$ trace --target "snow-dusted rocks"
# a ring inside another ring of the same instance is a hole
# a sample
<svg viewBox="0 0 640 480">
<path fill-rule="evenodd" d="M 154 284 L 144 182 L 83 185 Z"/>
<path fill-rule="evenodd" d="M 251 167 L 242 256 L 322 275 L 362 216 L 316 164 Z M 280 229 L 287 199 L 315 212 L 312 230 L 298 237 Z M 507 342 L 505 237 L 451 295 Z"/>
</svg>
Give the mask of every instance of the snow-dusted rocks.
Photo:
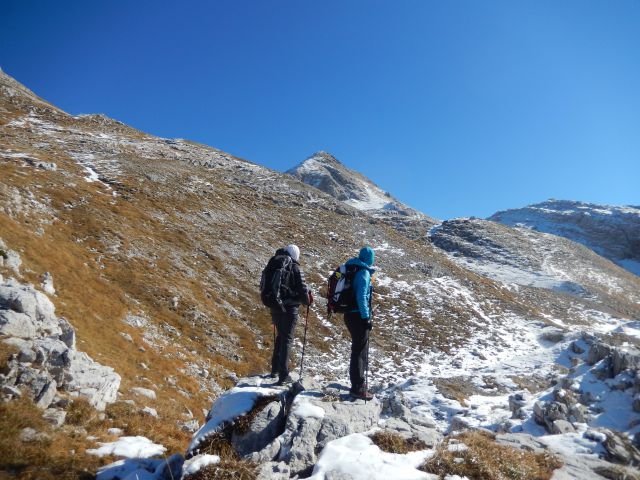
<svg viewBox="0 0 640 480">
<path fill-rule="evenodd" d="M 18 352 L 10 359 L 8 372 L 0 377 L 4 395 L 8 398 L 17 398 L 15 391 L 21 392 L 25 391 L 43 411 L 51 405 L 58 392 L 65 392 L 73 397 L 84 397 L 97 409 L 103 410 L 107 403 L 115 401 L 118 388 L 120 384 L 120 377 L 113 370 L 94 361 L 85 353 L 75 350 L 75 332 L 69 322 L 55 316 L 55 308 L 49 298 L 31 285 L 23 284 L 13 279 L 0 283 L 0 332 L 3 342 L 16 348 Z M 47 417 L 55 426 L 64 422 L 64 415 L 48 411 Z"/>
<path fill-rule="evenodd" d="M 406 439 L 412 438 L 416 438 L 424 443 L 428 446 L 434 446 L 442 439 L 442 435 L 436 428 L 436 424 L 429 417 L 412 412 L 410 406 L 410 402 L 405 396 L 401 389 L 397 389 L 384 399 L 381 419 L 377 424 L 382 428 L 398 434 Z"/>
<path fill-rule="evenodd" d="M 637 242 L 640 237 L 640 209 L 636 206 L 606 206 L 574 201 L 548 200 L 548 201 L 522 208 L 498 212 L 488 219 L 511 226 L 521 226 L 565 237 L 577 242 L 581 243 L 637 275 L 640 275 L 640 250 Z"/>
<path fill-rule="evenodd" d="M 286 423 L 284 433 L 274 440 L 273 444 L 267 447 L 264 452 L 259 452 L 257 458 L 278 449 L 274 460 L 286 462 L 293 472 L 302 472 L 313 466 L 317 460 L 317 452 L 321 451 L 330 441 L 353 433 L 366 432 L 377 425 L 382 408 L 381 402 L 374 398 L 371 402 L 357 401 L 351 401 L 344 391 L 327 388 L 323 390 L 315 388 L 307 390 L 296 397 Z"/>
<path fill-rule="evenodd" d="M 416 416 L 397 399 L 385 402 L 386 413 L 381 420 L 384 405 L 376 398 L 368 402 L 351 400 L 345 388 L 335 384 L 323 386 L 311 380 L 304 381 L 305 390 L 299 393 L 295 389 L 273 388 L 271 379 L 260 377 L 241 378 L 236 387 L 221 396 L 214 404 L 208 416 L 208 423 L 195 434 L 187 455 L 194 455 L 205 446 L 212 435 L 223 435 L 239 455 L 259 465 L 259 478 L 289 478 L 298 475 L 309 475 L 313 472 L 315 478 L 348 478 L 338 474 L 349 467 L 345 462 L 347 457 L 342 454 L 337 462 L 330 462 L 334 450 L 347 454 L 352 451 L 377 452 L 378 460 L 372 460 L 369 472 L 380 467 L 391 478 L 404 478 L 404 468 L 418 476 L 406 478 L 426 478 L 426 474 L 414 470 L 425 459 L 425 454 L 413 454 L 407 457 L 382 453 L 364 434 L 379 427 L 399 433 L 407 438 L 416 436 L 434 445 L 441 436 L 425 421 L 420 422 Z M 322 455 L 320 464 L 318 455 L 327 447 L 332 451 Z"/>
</svg>

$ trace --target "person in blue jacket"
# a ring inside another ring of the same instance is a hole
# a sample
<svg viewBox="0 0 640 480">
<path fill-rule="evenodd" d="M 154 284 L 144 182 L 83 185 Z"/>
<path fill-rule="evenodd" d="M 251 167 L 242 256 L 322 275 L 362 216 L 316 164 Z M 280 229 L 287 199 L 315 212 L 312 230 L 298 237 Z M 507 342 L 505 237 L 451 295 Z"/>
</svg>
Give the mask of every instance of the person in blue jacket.
<svg viewBox="0 0 640 480">
<path fill-rule="evenodd" d="M 374 397 L 366 390 L 365 379 L 365 371 L 368 353 L 369 333 L 372 327 L 371 310 L 371 297 L 372 293 L 371 282 L 371 276 L 376 271 L 372 268 L 375 258 L 375 253 L 371 247 L 366 246 L 361 249 L 357 258 L 352 258 L 346 262 L 346 266 L 353 265 L 360 267 L 353 278 L 353 287 L 357 308 L 344 314 L 344 320 L 352 338 L 350 364 L 349 370 L 351 385 L 350 395 L 355 398 L 368 400 Z"/>
</svg>

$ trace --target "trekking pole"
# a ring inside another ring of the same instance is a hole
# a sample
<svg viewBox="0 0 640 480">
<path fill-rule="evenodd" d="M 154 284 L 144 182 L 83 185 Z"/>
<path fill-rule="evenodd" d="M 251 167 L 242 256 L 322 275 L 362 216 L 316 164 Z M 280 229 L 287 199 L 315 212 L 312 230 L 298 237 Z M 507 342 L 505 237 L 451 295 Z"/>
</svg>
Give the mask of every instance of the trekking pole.
<svg viewBox="0 0 640 480">
<path fill-rule="evenodd" d="M 306 345 L 307 332 L 308 322 L 310 307 L 311 306 L 307 305 L 305 320 L 305 327 L 303 341 L 303 346 L 301 358 L 300 371 L 300 377 L 299 381 L 301 381 L 303 372 L 304 357 Z"/>
</svg>

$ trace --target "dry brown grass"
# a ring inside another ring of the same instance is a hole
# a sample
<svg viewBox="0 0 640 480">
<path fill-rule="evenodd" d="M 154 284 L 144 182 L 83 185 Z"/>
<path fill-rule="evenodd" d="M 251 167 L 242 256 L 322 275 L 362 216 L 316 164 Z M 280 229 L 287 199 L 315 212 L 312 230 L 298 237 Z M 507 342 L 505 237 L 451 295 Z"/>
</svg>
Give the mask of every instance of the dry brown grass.
<svg viewBox="0 0 640 480">
<path fill-rule="evenodd" d="M 497 444 L 492 436 L 487 433 L 474 431 L 461 434 L 447 439 L 439 446 L 435 455 L 420 468 L 426 472 L 438 475 L 443 478 L 447 475 L 454 475 L 465 476 L 472 480 L 549 480 L 555 469 L 559 468 L 562 464 L 557 458 L 549 454 L 538 454 Z M 448 445 L 453 437 L 468 447 L 465 451 L 448 452 Z"/>
<path fill-rule="evenodd" d="M 92 435 L 103 441 L 112 441 L 113 437 L 107 433 L 108 428 L 115 427 L 123 428 L 125 435 L 142 435 L 167 447 L 167 457 L 174 453 L 182 453 L 191 435 L 181 431 L 171 424 L 140 413 L 133 407 L 123 402 L 110 405 L 106 412 L 108 417 L 101 421 L 95 410 L 85 400 L 75 399 L 67 409 L 67 425 L 60 429 L 53 429 L 42 417 L 42 412 L 27 398 L 0 404 L 0 474 L 0 478 L 10 478 L 34 480 L 65 479 L 85 479 L 94 478 L 95 471 L 100 467 L 114 460 L 113 456 L 101 458 L 86 454 L 86 450 L 95 446 L 94 442 L 87 440 L 86 435 Z M 21 431 L 28 427 L 46 435 L 40 441 L 24 442 L 19 439 Z"/>
<path fill-rule="evenodd" d="M 35 480 L 51 480 L 61 478 L 82 480 L 91 478 L 98 467 L 104 464 L 105 460 L 85 454 L 88 441 L 83 437 L 75 437 L 62 430 L 55 431 L 42 419 L 42 412 L 30 400 L 22 399 L 0 404 L 0 453 L 0 475 L 9 478 Z M 25 442 L 20 441 L 20 434 L 23 428 L 32 428 L 48 436 L 39 441 Z"/>
<path fill-rule="evenodd" d="M 77 398 L 68 406 L 67 410 L 66 423 L 70 425 L 85 426 L 96 420 L 98 417 L 97 412 L 86 399 L 81 398 Z"/>
<path fill-rule="evenodd" d="M 0 342 L 0 373 L 6 374 L 8 370 L 8 365 L 9 361 L 13 355 L 18 353 L 19 349 L 15 346 L 9 345 L 1 341 Z"/>
<path fill-rule="evenodd" d="M 404 454 L 413 451 L 428 449 L 428 447 L 425 443 L 415 437 L 407 439 L 396 433 L 388 431 L 382 430 L 376 432 L 370 437 L 375 445 L 376 445 L 383 451 L 391 453 Z"/>
<path fill-rule="evenodd" d="M 463 406 L 467 406 L 467 398 L 476 393 L 478 393 L 478 389 L 474 386 L 469 378 L 465 377 L 455 377 L 451 378 L 440 378 L 434 379 L 434 383 L 440 393 L 446 398 L 458 401 Z"/>
<path fill-rule="evenodd" d="M 220 463 L 206 467 L 200 470 L 194 475 L 186 477 L 186 480 L 205 480 L 216 479 L 253 480 L 256 476 L 256 465 L 241 459 L 237 454 L 232 446 L 230 441 L 233 429 L 233 425 L 229 424 L 221 431 L 208 437 L 198 448 L 198 453 L 203 454 L 218 455 L 220 458 Z"/>
<path fill-rule="evenodd" d="M 201 469 L 197 472 L 184 478 L 184 480 L 254 480 L 257 476 L 256 467 L 246 462 L 221 459 L 220 463 L 214 465 L 210 465 Z"/>
</svg>

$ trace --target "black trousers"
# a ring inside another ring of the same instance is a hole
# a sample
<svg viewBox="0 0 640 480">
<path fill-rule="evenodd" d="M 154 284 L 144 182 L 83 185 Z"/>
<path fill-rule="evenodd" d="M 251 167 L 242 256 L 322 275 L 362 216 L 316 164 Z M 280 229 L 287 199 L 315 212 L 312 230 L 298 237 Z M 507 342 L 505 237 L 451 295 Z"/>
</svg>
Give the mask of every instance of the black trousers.
<svg viewBox="0 0 640 480">
<path fill-rule="evenodd" d="M 369 331 L 366 327 L 366 323 L 362 319 L 358 312 L 344 313 L 344 319 L 352 339 L 350 363 L 349 372 L 351 384 L 351 390 L 354 391 L 361 389 L 364 385 L 365 381 L 365 369 L 367 360 L 369 337 Z"/>
<path fill-rule="evenodd" d="M 276 327 L 277 332 L 272 359 L 272 373 L 277 373 L 280 379 L 286 378 L 289 372 L 289 365 L 290 351 L 296 324 L 298 320 L 298 307 L 288 307 L 286 312 L 279 310 L 271 309 L 272 321 Z"/>
</svg>

